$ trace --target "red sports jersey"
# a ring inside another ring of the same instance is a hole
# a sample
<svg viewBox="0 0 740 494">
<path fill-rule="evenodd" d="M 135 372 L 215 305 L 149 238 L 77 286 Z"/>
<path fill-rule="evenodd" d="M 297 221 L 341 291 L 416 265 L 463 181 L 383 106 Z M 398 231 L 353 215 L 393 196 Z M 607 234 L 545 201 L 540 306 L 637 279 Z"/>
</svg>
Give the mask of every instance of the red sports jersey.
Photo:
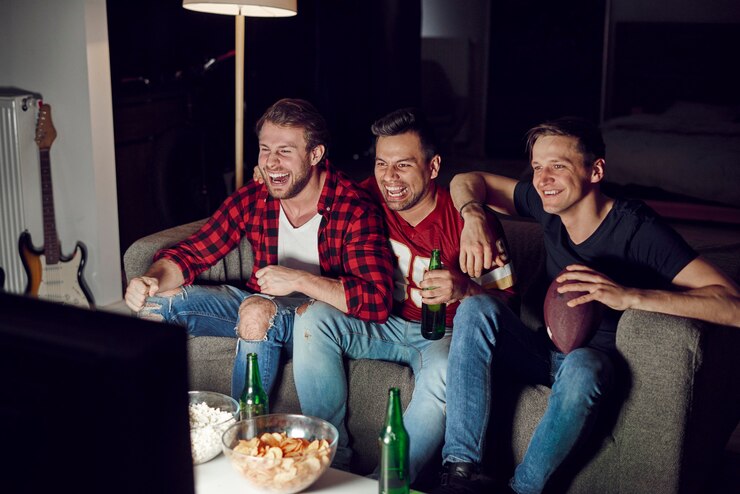
<svg viewBox="0 0 740 494">
<path fill-rule="evenodd" d="M 388 230 L 391 244 L 396 260 L 394 267 L 394 312 L 405 319 L 417 322 L 421 320 L 421 289 L 419 285 L 429 265 L 432 249 L 440 248 L 443 267 L 447 269 L 459 271 L 459 245 L 463 222 L 452 201 L 449 191 L 441 187 L 437 188 L 437 200 L 435 209 L 424 220 L 414 227 L 410 225 L 396 212 L 389 209 L 384 200 L 374 177 L 370 177 L 361 184 L 381 204 Z M 511 292 L 514 281 L 511 262 L 505 266 L 485 273 L 475 280 L 485 288 L 497 288 Z M 447 305 L 446 314 L 446 325 L 452 328 L 452 322 L 459 302 Z M 490 216 L 497 225 L 491 225 L 493 231 L 504 235 L 496 217 Z"/>
</svg>

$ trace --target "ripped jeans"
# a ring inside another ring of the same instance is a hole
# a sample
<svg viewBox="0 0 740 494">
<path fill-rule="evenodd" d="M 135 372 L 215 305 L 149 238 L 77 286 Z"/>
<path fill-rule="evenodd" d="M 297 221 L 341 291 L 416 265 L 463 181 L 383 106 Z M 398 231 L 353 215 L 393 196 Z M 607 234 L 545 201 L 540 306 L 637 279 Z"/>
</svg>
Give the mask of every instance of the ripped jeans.
<svg viewBox="0 0 740 494">
<path fill-rule="evenodd" d="M 270 394 L 279 370 L 282 350 L 287 352 L 288 357 L 292 355 L 293 325 L 295 308 L 308 300 L 304 297 L 272 297 L 243 290 L 227 285 L 215 286 L 187 285 L 180 288 L 179 293 L 171 295 L 157 295 L 148 297 L 144 307 L 139 313 L 139 318 L 162 321 L 186 327 L 190 336 L 206 336 L 229 337 L 237 340 L 236 352 L 232 374 L 231 395 L 237 400 L 245 385 L 246 359 L 247 353 L 257 353 L 260 372 L 263 386 L 266 392 Z M 276 310 L 264 338 L 260 340 L 246 340 L 238 337 L 237 329 L 240 304 L 250 296 L 258 296 L 268 298 L 274 302 Z"/>
</svg>

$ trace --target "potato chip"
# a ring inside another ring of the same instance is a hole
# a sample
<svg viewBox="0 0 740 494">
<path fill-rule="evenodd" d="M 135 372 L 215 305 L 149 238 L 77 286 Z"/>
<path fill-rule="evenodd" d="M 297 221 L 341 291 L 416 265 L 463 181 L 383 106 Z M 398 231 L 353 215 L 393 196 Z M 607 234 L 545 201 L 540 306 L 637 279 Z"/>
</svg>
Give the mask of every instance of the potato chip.
<svg viewBox="0 0 740 494">
<path fill-rule="evenodd" d="M 283 459 L 283 452 L 281 448 L 277 447 L 270 447 L 266 452 L 264 456 L 267 458 Z"/>
<path fill-rule="evenodd" d="M 282 438 L 278 433 L 277 439 L 274 434 L 266 433 L 260 436 L 260 441 L 265 444 L 271 447 L 275 446 L 279 446 Z"/>
</svg>

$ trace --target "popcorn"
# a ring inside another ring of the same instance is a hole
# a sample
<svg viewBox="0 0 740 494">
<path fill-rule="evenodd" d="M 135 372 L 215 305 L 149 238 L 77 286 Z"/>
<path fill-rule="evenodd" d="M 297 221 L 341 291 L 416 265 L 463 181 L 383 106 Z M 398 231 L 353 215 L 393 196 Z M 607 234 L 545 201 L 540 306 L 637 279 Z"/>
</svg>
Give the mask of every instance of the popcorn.
<svg viewBox="0 0 740 494">
<path fill-rule="evenodd" d="M 236 421 L 232 414 L 226 411 L 211 407 L 204 402 L 196 404 L 190 404 L 189 410 L 191 445 L 192 458 L 194 464 L 199 464 L 207 461 L 218 455 L 221 451 L 221 439 L 223 432 Z"/>
</svg>

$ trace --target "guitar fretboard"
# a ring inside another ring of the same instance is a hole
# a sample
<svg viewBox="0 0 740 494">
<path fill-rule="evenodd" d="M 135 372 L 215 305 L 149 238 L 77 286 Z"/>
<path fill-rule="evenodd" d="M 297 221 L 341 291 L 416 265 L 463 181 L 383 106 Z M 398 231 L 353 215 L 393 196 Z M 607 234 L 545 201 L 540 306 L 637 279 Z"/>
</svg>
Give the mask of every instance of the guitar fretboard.
<svg viewBox="0 0 740 494">
<path fill-rule="evenodd" d="M 60 256 L 60 247 L 55 222 L 55 215 L 50 163 L 49 148 L 40 150 L 40 167 L 42 202 L 43 225 L 44 235 L 44 249 L 46 257 L 46 263 L 50 265 L 58 264 Z"/>
</svg>

